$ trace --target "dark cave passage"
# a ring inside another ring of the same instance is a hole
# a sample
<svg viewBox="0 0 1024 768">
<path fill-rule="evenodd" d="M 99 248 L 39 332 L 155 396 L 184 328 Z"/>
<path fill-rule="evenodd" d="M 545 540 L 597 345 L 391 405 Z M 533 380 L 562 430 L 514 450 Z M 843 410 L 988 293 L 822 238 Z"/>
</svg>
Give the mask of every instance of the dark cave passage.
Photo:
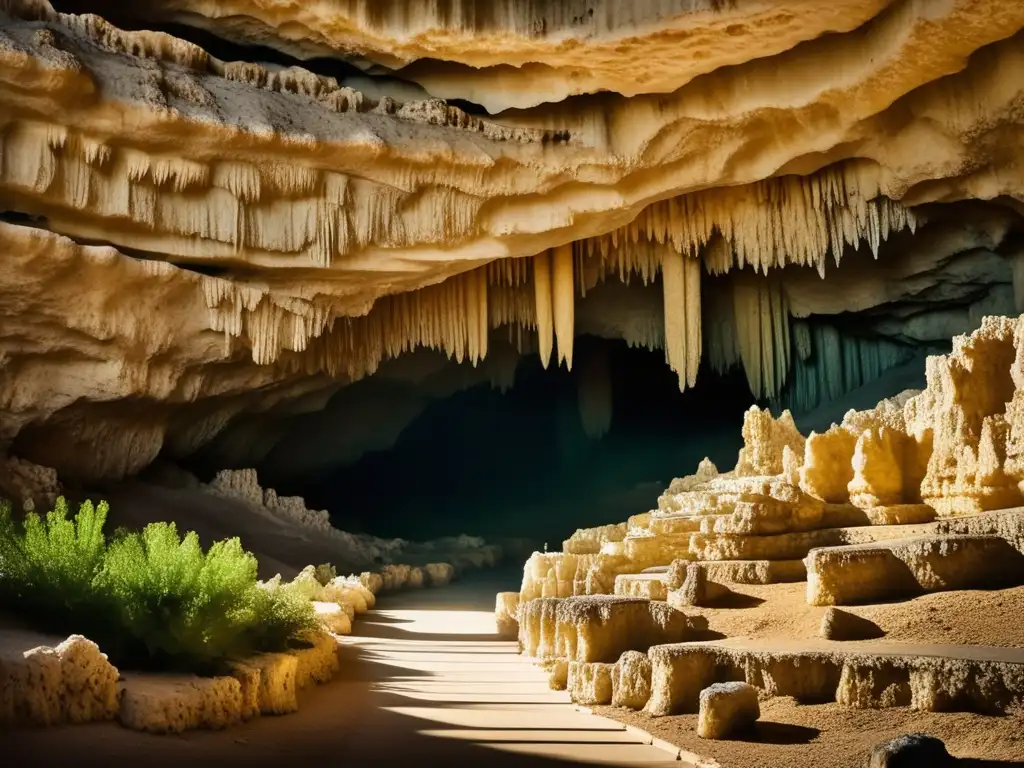
<svg viewBox="0 0 1024 768">
<path fill-rule="evenodd" d="M 591 337 L 577 338 L 577 365 L 572 373 L 563 368 L 543 370 L 536 355 L 520 361 L 513 387 L 503 394 L 485 383 L 431 403 L 401 433 L 392 449 L 369 452 L 354 462 L 299 479 L 281 480 L 278 492 L 304 496 L 309 507 L 329 509 L 338 528 L 384 536 L 425 539 L 465 532 L 485 536 L 523 536 L 547 540 L 554 549 L 578 527 L 613 522 L 649 508 L 673 477 L 690 472 L 704 455 L 728 469 L 741 443 L 742 413 L 754 402 L 741 371 L 724 377 L 705 370 L 695 388 L 680 394 L 677 377 L 665 366 L 663 354 Z M 586 434 L 578 405 L 580 379 L 588 356 L 607 354 L 613 414 L 608 432 L 596 440 Z M 272 460 L 260 473 L 273 483 Z"/>
</svg>

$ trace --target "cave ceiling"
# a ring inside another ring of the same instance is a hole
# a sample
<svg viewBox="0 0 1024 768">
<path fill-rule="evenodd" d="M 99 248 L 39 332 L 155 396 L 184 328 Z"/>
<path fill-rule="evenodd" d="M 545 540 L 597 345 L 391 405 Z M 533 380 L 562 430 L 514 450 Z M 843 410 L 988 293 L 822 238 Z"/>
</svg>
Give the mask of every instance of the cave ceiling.
<svg viewBox="0 0 1024 768">
<path fill-rule="evenodd" d="M 1020 226 L 1024 205 L 1024 3 L 995 0 L 516 0 L 419 3 L 372 0 L 185 0 L 48 3 L 44 0 L 0 0 L 0 439 L 8 450 L 73 478 L 94 479 L 134 475 L 161 455 L 177 460 L 201 454 L 224 466 L 254 466 L 274 458 L 294 474 L 386 448 L 428 402 L 482 384 L 509 388 L 522 355 L 538 355 L 547 366 L 574 367 L 574 338 L 584 334 L 662 351 L 684 390 L 702 376 L 742 368 L 753 397 L 809 409 L 873 379 L 994 314 L 1024 310 Z M 601 365 L 581 360 L 581 419 L 595 437 L 608 429 Z M 298 440 L 293 427 L 319 412 L 316 439 Z"/>
</svg>

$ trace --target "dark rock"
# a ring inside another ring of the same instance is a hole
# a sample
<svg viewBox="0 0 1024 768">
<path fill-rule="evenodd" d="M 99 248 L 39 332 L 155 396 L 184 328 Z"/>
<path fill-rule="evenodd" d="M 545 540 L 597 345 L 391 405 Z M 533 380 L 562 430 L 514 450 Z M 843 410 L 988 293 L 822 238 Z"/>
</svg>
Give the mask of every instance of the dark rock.
<svg viewBox="0 0 1024 768">
<path fill-rule="evenodd" d="M 876 745 L 872 750 L 867 763 L 867 768 L 948 768 L 954 765 L 955 761 L 949 754 L 943 742 L 937 738 L 921 733 L 912 733 L 899 736 L 889 741 Z"/>
</svg>

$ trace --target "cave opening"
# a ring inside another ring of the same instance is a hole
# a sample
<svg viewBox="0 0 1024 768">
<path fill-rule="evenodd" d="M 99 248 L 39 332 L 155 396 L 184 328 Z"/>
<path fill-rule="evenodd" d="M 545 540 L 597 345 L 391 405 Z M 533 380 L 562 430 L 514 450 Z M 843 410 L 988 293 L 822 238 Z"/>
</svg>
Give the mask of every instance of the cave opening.
<svg viewBox="0 0 1024 768">
<path fill-rule="evenodd" d="M 556 545 L 580 526 L 619 520 L 650 504 L 681 468 L 693 466 L 706 455 L 723 466 L 736 459 L 743 412 L 754 400 L 741 373 L 720 376 L 708 370 L 696 387 L 680 393 L 676 376 L 666 367 L 662 353 L 627 346 L 624 342 L 585 336 L 577 338 L 575 369 L 542 368 L 536 354 L 523 359 L 517 367 L 513 385 L 504 392 L 485 383 L 432 402 L 404 428 L 391 448 L 368 452 L 351 463 L 280 483 L 280 491 L 304 496 L 309 505 L 330 510 L 336 525 L 347 530 L 362 530 L 379 536 L 427 539 L 464 533 L 495 537 L 529 536 Z M 268 482 L 274 477 L 272 456 L 267 469 Z M 301 440 L 302 425 L 295 426 L 296 440 Z"/>
</svg>

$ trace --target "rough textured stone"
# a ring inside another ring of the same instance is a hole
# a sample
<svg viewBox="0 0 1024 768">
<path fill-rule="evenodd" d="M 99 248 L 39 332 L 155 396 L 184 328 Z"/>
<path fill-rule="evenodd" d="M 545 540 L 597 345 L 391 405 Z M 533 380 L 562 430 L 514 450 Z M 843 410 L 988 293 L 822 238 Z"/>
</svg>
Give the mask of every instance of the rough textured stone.
<svg viewBox="0 0 1024 768">
<path fill-rule="evenodd" d="M 113 719 L 118 709 L 118 671 L 94 643 L 79 635 L 74 635 L 53 647 L 38 644 L 48 638 L 29 631 L 0 630 L 0 725 L 51 725 Z"/>
<path fill-rule="evenodd" d="M 612 686 L 613 690 L 612 705 L 638 710 L 643 708 L 650 697 L 651 685 L 651 662 L 646 653 L 635 651 L 627 651 L 621 655 L 612 672 Z"/>
<path fill-rule="evenodd" d="M 240 682 L 232 677 L 201 678 L 193 676 L 181 675 L 131 674 L 121 682 L 119 721 L 124 727 L 154 733 L 178 733 L 194 729 L 222 729 L 241 722 L 245 710 Z"/>
<path fill-rule="evenodd" d="M 884 636 L 884 632 L 873 622 L 849 612 L 830 606 L 823 615 L 819 633 L 823 639 L 852 641 L 874 639 Z"/>
<path fill-rule="evenodd" d="M 930 768 L 951 768 L 956 762 L 949 754 L 942 741 L 926 734 L 913 733 L 902 735 L 877 745 L 872 749 L 866 764 L 866 768 L 917 768 L 926 766 Z"/>
<path fill-rule="evenodd" d="M 741 682 L 715 683 L 700 692 L 697 735 L 705 739 L 723 739 L 750 729 L 760 716 L 757 690 L 751 685 Z"/>
<path fill-rule="evenodd" d="M 288 416 L 320 410 L 341 388 L 420 346 L 474 366 L 474 383 L 508 380 L 490 331 L 506 326 L 544 356 L 571 363 L 574 335 L 587 332 L 661 350 L 683 386 L 694 385 L 702 357 L 717 371 L 740 365 L 756 398 L 777 396 L 791 383 L 797 404 L 834 398 L 901 361 L 901 341 L 969 331 L 984 311 L 1013 311 L 1010 265 L 996 266 L 1012 212 L 988 201 L 1018 196 L 1015 146 L 995 141 L 1020 121 L 1004 89 L 1017 83 L 1014 35 L 1024 24 L 1019 4 L 992 0 L 896 13 L 882 0 L 768 6 L 675 1 L 579 6 L 502 4 L 484 14 L 467 1 L 405 13 L 361 1 L 344 12 L 324 0 L 309 6 L 240 0 L 228 14 L 200 2 L 89 5 L 100 17 L 56 13 L 47 3 L 22 0 L 4 4 L 4 83 L 32 69 L 38 103 L 26 104 L 22 88 L 0 92 L 7 128 L 0 190 L 11 215 L 0 230 L 6 260 L 1 278 L 11 361 L 3 428 L 5 443 L 68 477 L 99 479 L 132 476 L 160 455 L 190 456 L 201 450 L 222 466 L 272 465 L 290 480 L 389 446 L 411 418 L 402 408 L 385 409 L 377 426 L 353 434 L 333 416 L 299 427 Z M 375 72 L 339 81 L 302 68 L 222 60 L 186 40 L 148 30 L 197 26 L 226 40 L 278 48 L 302 61 L 344 56 Z M 787 422 L 760 411 L 751 417 L 738 474 L 769 473 L 799 481 L 804 439 Z M 927 495 L 950 508 L 989 508 L 1016 489 L 985 460 L 960 480 L 933 466 Z M 940 454 L 950 457 L 985 431 L 990 448 L 1007 427 L 985 403 L 963 406 L 964 440 L 947 440 L 959 427 L 930 425 Z M 863 341 L 803 319 L 843 314 L 865 320 Z M 586 424 L 607 424 L 607 399 L 583 397 Z M 682 162 L 707 150 L 709 132 L 734 137 L 707 163 Z M 873 257 L 816 275 L 846 247 Z M 890 310 L 906 297 L 927 305 L 910 320 Z M 260 127 L 256 143 L 238 140 L 239 122 Z M 943 216 L 917 216 L 924 203 L 943 207 Z M 946 261 L 968 252 L 973 271 Z M 402 69 L 402 83 L 375 75 Z M 757 105 L 740 95 L 753 82 Z"/>
<path fill-rule="evenodd" d="M 681 607 L 686 606 L 707 606 L 712 605 L 726 596 L 729 590 L 722 585 L 711 582 L 708 578 L 707 571 L 701 563 L 688 563 L 685 579 L 678 589 L 670 591 L 668 600 L 670 604 Z"/>
<path fill-rule="evenodd" d="M 577 703 L 587 705 L 595 705 L 608 704 L 612 703 L 613 689 L 612 677 L 615 664 L 596 662 L 582 662 L 572 661 L 568 663 L 567 678 L 567 690 L 572 700 Z"/>
<path fill-rule="evenodd" d="M 503 592 L 497 594 L 496 599 L 495 613 L 496 629 L 498 635 L 504 638 L 518 638 L 519 630 L 518 614 L 520 598 L 519 592 Z"/>
<path fill-rule="evenodd" d="M 706 620 L 689 617 L 665 603 L 635 598 L 599 595 L 567 598 L 541 598 L 520 604 L 520 639 L 524 654 L 540 659 L 557 658 L 587 662 L 615 662 L 624 651 L 646 649 L 656 644 L 684 640 L 701 628 L 706 628 Z"/>
<path fill-rule="evenodd" d="M 1024 695 L 1024 651 L 1013 648 L 977 648 L 969 646 L 945 646 L 879 642 L 855 647 L 826 641 L 778 641 L 738 638 L 706 643 L 682 643 L 652 647 L 648 652 L 652 665 L 651 696 L 644 710 L 655 716 L 697 711 L 700 691 L 714 683 L 742 678 L 769 696 L 790 696 L 810 702 L 832 701 L 855 708 L 877 708 L 907 706 L 923 711 L 955 711 L 1000 712 Z"/>
<path fill-rule="evenodd" d="M 1004 587 L 1024 583 L 1024 556 L 999 536 L 944 535 L 879 542 L 863 545 L 814 549 L 807 556 L 808 581 L 807 598 L 811 605 L 837 605 L 883 599 L 926 592 L 959 589 Z"/>
</svg>

